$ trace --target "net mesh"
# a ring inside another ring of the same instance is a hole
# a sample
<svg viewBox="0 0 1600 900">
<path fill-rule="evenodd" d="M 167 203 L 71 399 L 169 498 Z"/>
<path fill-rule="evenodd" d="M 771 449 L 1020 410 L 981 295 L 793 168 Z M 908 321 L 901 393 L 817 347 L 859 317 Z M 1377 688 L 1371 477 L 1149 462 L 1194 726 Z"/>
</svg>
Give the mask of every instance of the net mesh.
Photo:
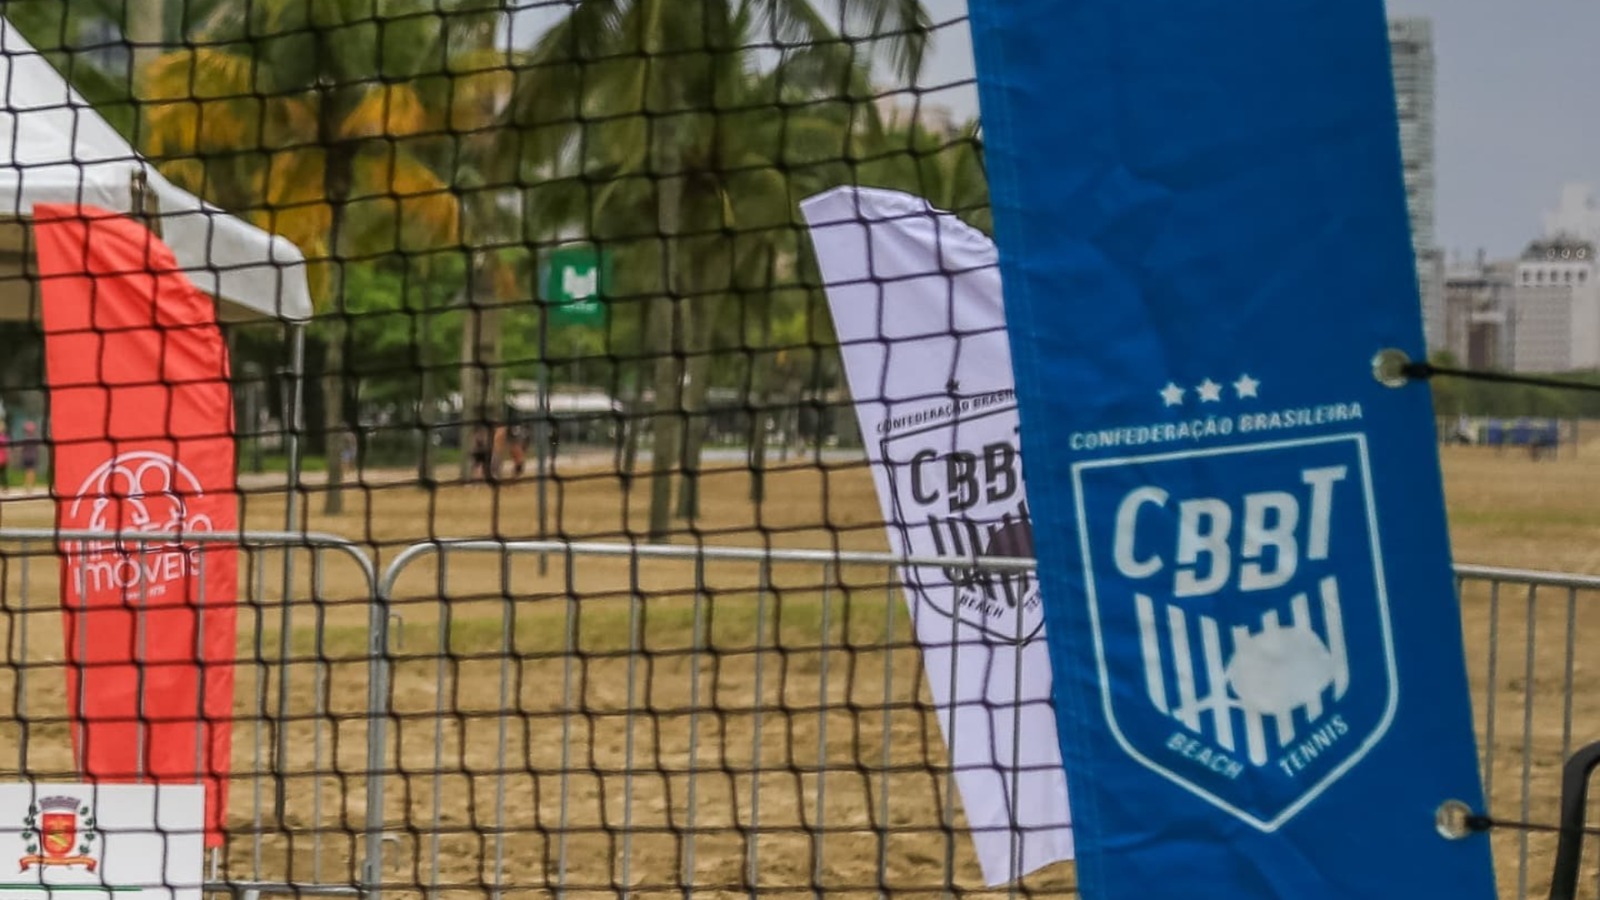
<svg viewBox="0 0 1600 900">
<path fill-rule="evenodd" d="M 505 894 L 926 893 L 984 889 L 904 601 L 902 567 L 838 554 L 886 551 L 886 532 L 799 201 L 836 185 L 904 189 L 987 229 L 988 213 L 963 8 L 947 3 L 767 0 L 167 0 L 5 3 L 10 188 L 6 188 L 3 393 L 9 483 L 0 531 L 9 655 L 0 680 L 17 698 L 0 743 L 0 773 L 59 785 L 86 811 L 128 806 L 111 782 L 192 782 L 198 766 L 227 800 L 216 835 L 194 817 L 156 821 L 165 870 L 104 858 L 105 878 L 193 895 L 201 865 L 212 889 L 462 897 Z M 69 288 L 105 304 L 128 273 L 100 260 L 115 242 L 93 222 L 57 239 L 47 216 L 92 217 L 102 208 L 161 237 L 221 320 L 187 325 L 225 345 L 230 367 L 179 377 L 160 367 L 123 385 L 117 353 L 176 355 L 167 318 L 51 320 Z M 122 459 L 153 444 L 176 461 L 150 481 L 138 468 L 83 489 L 79 450 Z M 211 540 L 107 539 L 93 530 L 193 531 L 204 491 L 223 499 Z M 176 425 L 189 383 L 218 384 L 234 419 Z M 40 270 L 49 248 L 95 277 L 75 284 Z M 1011 890 L 1063 892 L 1072 878 L 1058 867 Z M 237 630 L 214 635 L 220 590 L 237 597 Z M 62 380 L 75 378 L 110 406 L 91 415 Z M 99 517 L 73 517 L 83 497 L 111 504 Z M 184 441 L 210 437 L 224 444 L 201 454 Z M 176 732 L 197 708 L 208 729 Z M 183 192 L 216 207 L 197 215 Z"/>
<path fill-rule="evenodd" d="M 852 385 L 800 201 L 841 185 L 904 190 L 966 223 L 940 232 L 979 240 L 991 227 L 964 2 L 940 0 L 12 0 L 0 5 L 0 490 L 0 691 L 0 842 L 15 839 L 22 872 L 0 886 L 95 883 L 195 900 L 203 893 L 391 897 L 1074 893 L 1070 863 L 988 888 L 968 804 L 1020 804 L 956 790 L 961 769 L 1049 770 L 1003 747 L 1012 705 L 974 698 L 997 739 L 952 752 L 973 730 L 942 728 L 937 708 L 950 650 L 977 646 L 991 686 L 1022 674 L 1003 634 L 926 630 L 912 619 L 928 577 L 962 585 L 980 604 L 1037 595 L 1022 563 L 915 567 L 889 553 L 917 523 L 885 514 L 861 407 L 976 403 L 952 367 L 890 399 L 886 369 Z M 1502 890 L 1520 898 L 1544 889 L 1559 776 L 1552 762 L 1573 750 L 1576 646 L 1596 583 L 1463 572 L 1463 609 L 1473 668 Z M 1457 382 L 1438 390 L 1441 439 L 1577 452 L 1577 399 Z M 1002 497 L 1021 460 L 991 446 L 934 448 L 948 490 Z M 952 498 L 934 549 L 972 556 L 1012 520 L 964 516 Z M 906 274 L 869 263 L 859 282 L 889 294 Z M 888 314 L 860 344 L 889 349 L 903 332 Z M 927 269 L 939 296 L 971 271 Z M 1489 438 L 1499 418 L 1550 417 Z M 962 338 L 954 316 L 933 337 Z M 207 797 L 168 790 L 200 780 Z M 1020 537 L 1000 557 L 1032 554 Z"/>
</svg>

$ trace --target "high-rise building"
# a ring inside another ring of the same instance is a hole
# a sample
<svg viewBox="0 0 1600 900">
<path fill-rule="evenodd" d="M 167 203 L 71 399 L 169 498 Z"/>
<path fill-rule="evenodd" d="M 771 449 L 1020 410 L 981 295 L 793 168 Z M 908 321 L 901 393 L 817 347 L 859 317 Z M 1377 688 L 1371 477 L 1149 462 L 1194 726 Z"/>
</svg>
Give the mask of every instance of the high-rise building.
<svg viewBox="0 0 1600 900">
<path fill-rule="evenodd" d="M 1408 208 L 1422 304 L 1429 347 L 1441 347 L 1445 340 L 1444 264 L 1435 236 L 1435 59 L 1431 19 L 1407 17 L 1389 20 L 1389 38 Z"/>
</svg>

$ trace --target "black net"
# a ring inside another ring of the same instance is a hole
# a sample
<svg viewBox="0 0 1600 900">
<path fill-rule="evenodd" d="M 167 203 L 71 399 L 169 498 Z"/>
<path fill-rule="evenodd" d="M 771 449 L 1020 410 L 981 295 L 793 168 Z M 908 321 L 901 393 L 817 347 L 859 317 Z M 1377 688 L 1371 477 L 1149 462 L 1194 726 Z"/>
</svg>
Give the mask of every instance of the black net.
<svg viewBox="0 0 1600 900">
<path fill-rule="evenodd" d="M 0 539 L 13 706 L 0 739 L 0 779 L 37 780 L 22 806 L 44 859 L 63 828 L 108 834 L 93 856 L 108 884 L 215 890 L 374 896 L 909 893 L 985 890 L 888 537 L 800 201 L 841 184 L 905 190 L 986 230 L 990 222 L 963 7 L 910 0 L 317 0 L 17 0 L 3 5 L 8 174 L 1 189 L 6 493 Z M 112 791 L 116 782 L 191 784 L 200 770 L 212 796 L 213 828 L 191 810 L 166 819 Z M 119 832 L 151 839 L 143 854 L 177 861 L 145 872 L 116 851 Z M 1059 865 L 1027 880 L 1026 890 L 1065 891 L 1072 879 Z M 25 872 L 88 877 L 86 864 L 52 859 Z M 173 253 L 128 244 L 120 221 L 160 238 Z M 190 305 L 178 278 L 140 274 L 176 266 L 207 298 Z"/>
<path fill-rule="evenodd" d="M 1026 691 L 1024 653 L 1043 653 L 1029 530 L 1007 373 L 928 346 L 979 347 L 1005 329 L 957 311 L 962 291 L 999 292 L 964 2 L 946 0 L 12 0 L 0 10 L 0 612 L 11 706 L 0 714 L 0 834 L 16 836 L 21 872 L 0 886 L 152 887 L 175 900 L 214 894 L 393 897 L 1072 894 L 1065 810 L 1052 797 L 1049 700 Z M 1598 582 L 1463 569 L 1462 594 L 1491 810 L 1459 827 L 1491 827 L 1507 896 L 1538 894 L 1555 853 L 1556 763 L 1583 740 L 1578 644 Z M 1521 448 L 1561 464 L 1578 455 L 1589 403 L 1562 386 L 1444 381 L 1436 394 L 1442 440 Z M 837 246 L 865 260 L 826 279 L 801 202 L 852 185 L 911 195 L 830 206 Z M 867 225 L 919 236 L 922 264 L 879 254 Z M 1475 499 L 1452 481 L 1452 503 L 1500 523 L 1510 494 Z M 1478 457 L 1447 457 L 1451 476 L 1503 484 Z M 941 312 L 918 325 L 888 301 L 909 290 Z M 1479 334 L 1458 362 L 1482 370 L 1498 345 Z M 1517 520 L 1489 536 L 1532 543 L 1550 537 Z M 925 370 L 909 387 L 889 370 L 910 359 Z M 840 309 L 871 312 L 844 336 Z M 1578 530 L 1589 513 L 1573 505 L 1560 522 Z M 938 711 L 957 694 L 954 726 Z"/>
</svg>

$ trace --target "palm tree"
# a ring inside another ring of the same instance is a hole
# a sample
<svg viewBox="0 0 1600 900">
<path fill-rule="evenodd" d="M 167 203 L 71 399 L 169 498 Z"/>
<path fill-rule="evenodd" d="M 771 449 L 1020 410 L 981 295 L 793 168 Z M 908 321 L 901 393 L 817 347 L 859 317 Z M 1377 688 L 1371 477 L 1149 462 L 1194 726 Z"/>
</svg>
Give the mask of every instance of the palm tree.
<svg viewBox="0 0 1600 900">
<path fill-rule="evenodd" d="M 847 123 L 830 150 L 835 164 L 847 158 L 851 120 L 866 103 L 850 89 L 860 83 L 861 67 L 809 0 L 577 0 L 571 13 L 540 40 L 522 77 L 516 111 L 524 160 L 539 172 L 566 175 L 567 194 L 582 193 L 587 208 L 571 219 L 593 236 L 626 242 L 635 253 L 634 265 L 652 272 L 641 287 L 649 302 L 648 354 L 656 361 L 649 538 L 664 541 L 670 528 L 672 475 L 685 451 L 679 513 L 696 512 L 698 456 L 709 370 L 709 345 L 725 299 L 751 271 L 764 272 L 765 229 L 775 231 L 792 223 L 794 150 L 801 133 L 831 114 Z M 844 19 L 884 37 L 896 67 L 906 74 L 919 67 L 929 21 L 918 0 L 843 0 Z M 752 35 L 780 48 L 780 61 L 761 78 Z M 632 227 L 614 225 L 624 209 Z"/>
<path fill-rule="evenodd" d="M 450 40 L 452 76 L 445 82 L 431 81 L 423 93 L 430 103 L 449 110 L 449 130 L 455 139 L 449 147 L 442 146 L 434 168 L 447 173 L 463 215 L 463 243 L 469 248 L 468 283 L 463 299 L 467 312 L 460 359 L 463 408 L 461 442 L 467 448 L 475 421 L 497 421 L 504 412 L 503 327 L 504 299 L 516 295 L 515 266 L 510 254 L 490 249 L 514 244 L 520 219 L 512 187 L 517 170 L 514 159 L 503 153 L 503 125 L 514 85 L 511 52 L 497 47 L 504 26 L 508 25 L 505 0 L 459 0 Z M 471 455 L 462 453 L 461 476 L 470 474 Z"/>
<path fill-rule="evenodd" d="M 874 139 L 864 142 L 858 176 L 862 184 L 905 191 L 921 197 L 937 208 L 952 212 L 981 230 L 992 234 L 992 217 L 977 121 L 945 126 L 929 123 L 925 118 L 903 110 L 897 110 Z"/>
<path fill-rule="evenodd" d="M 343 268 L 354 255 L 425 250 L 458 242 L 460 206 L 443 179 L 424 161 L 434 142 L 448 139 L 448 126 L 422 101 L 415 80 L 445 74 L 448 30 L 429 14 L 459 6 L 430 0 L 259 0 L 220 8 L 207 25 L 201 45 L 162 56 L 151 64 L 148 148 L 169 178 L 223 206 L 231 207 L 299 245 L 312 265 L 327 352 L 324 368 L 328 471 L 327 514 L 342 512 L 342 461 L 331 440 L 345 427 Z"/>
<path fill-rule="evenodd" d="M 124 4 L 121 0 L 78 0 L 69 4 L 57 0 L 14 0 L 0 5 L 10 26 L 15 27 L 126 139 L 134 140 L 137 111 L 133 103 L 132 81 L 126 68 L 107 63 L 106 59 L 115 57 L 114 48 L 105 45 L 104 39 L 91 37 L 97 30 L 93 26 L 121 23 Z"/>
</svg>

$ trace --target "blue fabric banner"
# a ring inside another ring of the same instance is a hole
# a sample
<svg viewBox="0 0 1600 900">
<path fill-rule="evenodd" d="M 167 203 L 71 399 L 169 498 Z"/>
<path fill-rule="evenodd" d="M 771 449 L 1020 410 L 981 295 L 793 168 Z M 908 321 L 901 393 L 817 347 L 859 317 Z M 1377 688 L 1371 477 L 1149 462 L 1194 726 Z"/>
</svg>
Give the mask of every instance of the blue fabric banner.
<svg viewBox="0 0 1600 900">
<path fill-rule="evenodd" d="M 1434 818 L 1447 801 L 1483 806 L 1428 387 L 1420 382 L 1390 388 L 1374 377 L 1373 357 L 1385 348 L 1424 358 L 1383 2 L 1365 0 L 971 0 L 984 127 L 1062 743 L 1077 834 L 1080 886 L 1085 898 L 1490 899 L 1494 883 L 1486 837 L 1446 838 Z"/>
</svg>

